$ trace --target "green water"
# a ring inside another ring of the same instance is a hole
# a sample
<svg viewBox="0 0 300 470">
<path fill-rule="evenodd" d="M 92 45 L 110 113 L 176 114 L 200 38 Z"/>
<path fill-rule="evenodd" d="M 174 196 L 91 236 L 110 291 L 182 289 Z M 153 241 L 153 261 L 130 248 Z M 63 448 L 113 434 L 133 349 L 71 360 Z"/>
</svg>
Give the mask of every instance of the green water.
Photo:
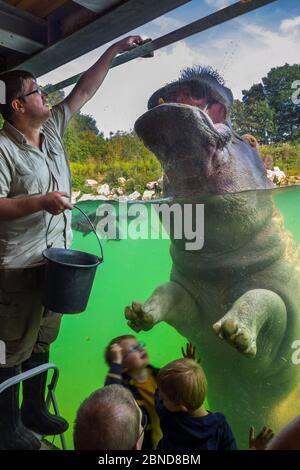
<svg viewBox="0 0 300 470">
<path fill-rule="evenodd" d="M 155 287 L 168 280 L 171 267 L 171 260 L 169 256 L 169 240 L 136 240 L 109 241 L 105 240 L 103 246 L 106 261 L 98 268 L 87 310 L 82 314 L 64 316 L 59 337 L 53 346 L 51 359 L 60 369 L 60 377 L 56 394 L 61 414 L 70 421 L 70 429 L 66 434 L 68 449 L 72 448 L 72 433 L 74 418 L 79 405 L 90 393 L 103 385 L 107 369 L 103 356 L 104 349 L 112 338 L 120 335 L 134 333 L 127 325 L 123 315 L 124 307 L 134 299 L 143 301 L 150 295 Z M 180 349 L 185 340 L 169 325 L 160 323 L 152 332 L 141 332 L 137 337 L 145 342 L 153 365 L 159 367 L 180 356 Z M 92 232 L 85 236 L 74 230 L 74 237 L 73 248 L 98 254 L 100 249 Z M 86 211 L 93 211 L 99 204 L 92 202 L 79 205 Z M 57 437 L 55 442 L 60 443 Z"/>
<path fill-rule="evenodd" d="M 80 403 L 93 391 L 102 386 L 107 372 L 107 367 L 103 359 L 104 348 L 113 337 L 133 332 L 127 326 L 123 315 L 124 307 L 133 300 L 145 301 L 156 287 L 169 279 L 171 264 L 168 240 L 131 240 L 111 241 L 103 240 L 105 261 L 98 269 L 93 289 L 86 312 L 82 314 L 64 316 L 59 337 L 52 348 L 51 360 L 59 367 L 60 377 L 56 393 L 61 414 L 67 418 L 70 424 L 70 428 L 66 435 L 68 449 L 72 449 L 72 434 L 74 419 Z M 149 332 L 142 332 L 138 335 L 139 339 L 145 341 L 149 352 L 152 364 L 159 367 L 180 356 L 180 348 L 187 341 L 168 325 L 161 323 Z M 274 198 L 278 207 L 284 216 L 285 226 L 300 244 L 300 223 L 299 218 L 300 196 L 300 188 L 294 187 L 274 191 Z M 95 253 L 99 253 L 97 242 L 92 232 L 85 236 L 75 230 L 73 248 Z M 91 201 L 83 203 L 79 206 L 87 212 L 93 212 L 100 203 Z M 59 440 L 56 436 L 55 444 L 59 444 Z"/>
</svg>

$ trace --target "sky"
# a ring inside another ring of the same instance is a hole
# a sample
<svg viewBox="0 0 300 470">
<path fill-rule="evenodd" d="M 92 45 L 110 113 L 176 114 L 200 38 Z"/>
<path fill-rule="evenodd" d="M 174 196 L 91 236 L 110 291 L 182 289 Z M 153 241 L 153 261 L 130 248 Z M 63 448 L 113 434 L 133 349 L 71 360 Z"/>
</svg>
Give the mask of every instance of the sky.
<svg viewBox="0 0 300 470">
<path fill-rule="evenodd" d="M 286 63 L 292 64 L 300 63 L 300 0 L 278 0 L 273 3 L 257 10 L 193 36 L 155 52 L 154 58 L 138 59 L 112 69 L 97 93 L 82 109 L 83 113 L 89 114 L 95 118 L 99 129 L 106 137 L 111 132 L 132 130 L 136 119 L 147 110 L 147 100 L 155 90 L 178 77 L 184 68 L 196 65 L 209 65 L 214 67 L 224 76 L 226 83 L 233 91 L 235 98 L 241 98 L 243 89 L 248 89 L 255 83 L 259 83 L 272 67 L 282 66 Z M 145 25 L 126 34 L 138 34 L 145 38 L 155 39 L 191 22 L 201 18 L 235 2 L 234 0 L 194 0 Z M 111 43 L 107 44 L 39 78 L 42 84 L 50 83 L 54 84 L 71 76 L 84 71 L 96 61 Z M 71 87 L 65 89 L 65 94 L 70 93 Z"/>
</svg>

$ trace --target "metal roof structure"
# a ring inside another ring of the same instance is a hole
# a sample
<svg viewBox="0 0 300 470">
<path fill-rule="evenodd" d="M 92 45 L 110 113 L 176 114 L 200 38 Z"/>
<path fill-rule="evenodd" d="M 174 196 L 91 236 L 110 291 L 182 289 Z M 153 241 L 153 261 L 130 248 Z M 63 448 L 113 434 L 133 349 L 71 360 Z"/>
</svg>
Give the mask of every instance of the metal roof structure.
<svg viewBox="0 0 300 470">
<path fill-rule="evenodd" d="M 192 0 L 0 0 L 0 73 L 15 68 L 28 70 L 38 77 L 102 45 L 141 26 L 150 21 L 170 11 L 191 1 Z M 113 62 L 113 67 L 142 56 L 192 35 L 216 26 L 276 1 L 277 0 L 241 0 L 183 27 L 116 57 Z M 79 74 L 49 88 L 49 92 L 65 87 L 74 83 L 78 80 L 81 74 Z"/>
<path fill-rule="evenodd" d="M 190 1 L 189 0 L 32 0 L 0 0 L 0 72 L 15 68 L 22 68 L 40 76 L 144 24 Z"/>
</svg>

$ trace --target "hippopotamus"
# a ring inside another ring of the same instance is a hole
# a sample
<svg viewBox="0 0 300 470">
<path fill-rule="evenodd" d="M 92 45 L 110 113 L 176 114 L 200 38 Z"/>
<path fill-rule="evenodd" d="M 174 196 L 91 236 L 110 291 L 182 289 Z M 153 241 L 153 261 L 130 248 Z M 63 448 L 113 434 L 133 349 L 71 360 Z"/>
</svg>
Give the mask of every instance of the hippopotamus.
<svg viewBox="0 0 300 470">
<path fill-rule="evenodd" d="M 295 361 L 295 348 L 300 345 L 300 280 L 299 247 L 284 226 L 284 221 L 274 202 L 274 192 L 278 191 L 267 177 L 255 140 L 243 139 L 233 130 L 230 119 L 230 112 L 233 100 L 232 94 L 217 73 L 208 68 L 189 71 L 178 80 L 167 85 L 153 94 L 148 103 L 148 111 L 136 121 L 135 130 L 146 146 L 156 155 L 164 170 L 164 194 L 169 202 L 204 204 L 204 243 L 201 249 L 194 251 L 185 249 L 184 240 L 178 240 L 171 236 L 170 252 L 173 264 L 169 282 L 157 287 L 151 296 L 143 303 L 136 301 L 126 307 L 125 313 L 129 326 L 136 331 L 149 330 L 161 321 L 167 322 L 196 346 L 208 380 L 208 398 L 210 409 L 224 413 L 232 427 L 240 448 L 247 448 L 249 426 L 253 425 L 258 430 L 266 424 L 276 432 L 294 416 L 300 413 L 300 361 Z"/>
</svg>

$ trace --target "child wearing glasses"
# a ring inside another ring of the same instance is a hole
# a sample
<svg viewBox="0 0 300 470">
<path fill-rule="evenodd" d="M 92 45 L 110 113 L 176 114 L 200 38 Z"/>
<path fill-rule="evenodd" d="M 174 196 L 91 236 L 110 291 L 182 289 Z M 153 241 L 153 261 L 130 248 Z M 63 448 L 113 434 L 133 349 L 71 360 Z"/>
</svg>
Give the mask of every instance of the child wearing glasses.
<svg viewBox="0 0 300 470">
<path fill-rule="evenodd" d="M 207 392 L 207 384 L 205 374 L 199 363 L 195 358 L 195 348 L 189 343 L 185 352 L 182 348 L 183 357 L 168 364 L 160 370 L 157 377 L 158 391 L 156 395 L 156 409 L 159 416 L 163 437 L 156 449 L 162 452 L 188 451 L 193 452 L 201 450 L 236 450 L 237 448 L 233 433 L 223 413 L 207 411 L 204 404 Z M 272 438 L 274 433 L 269 429 L 265 428 L 255 437 L 253 428 L 251 425 L 249 436 L 249 447 L 253 450 L 263 450 Z"/>
<path fill-rule="evenodd" d="M 158 416 L 155 409 L 155 392 L 157 388 L 157 383 L 156 378 L 158 373 L 158 369 L 149 364 L 149 357 L 144 343 L 138 341 L 136 337 L 132 335 L 123 335 L 111 340 L 105 351 L 105 359 L 109 367 L 109 371 L 105 381 L 105 385 L 117 384 L 122 385 L 131 391 L 132 394 L 147 419 L 147 425 L 145 431 L 143 446 L 143 450 L 150 450 L 155 449 L 162 436 Z"/>
</svg>

